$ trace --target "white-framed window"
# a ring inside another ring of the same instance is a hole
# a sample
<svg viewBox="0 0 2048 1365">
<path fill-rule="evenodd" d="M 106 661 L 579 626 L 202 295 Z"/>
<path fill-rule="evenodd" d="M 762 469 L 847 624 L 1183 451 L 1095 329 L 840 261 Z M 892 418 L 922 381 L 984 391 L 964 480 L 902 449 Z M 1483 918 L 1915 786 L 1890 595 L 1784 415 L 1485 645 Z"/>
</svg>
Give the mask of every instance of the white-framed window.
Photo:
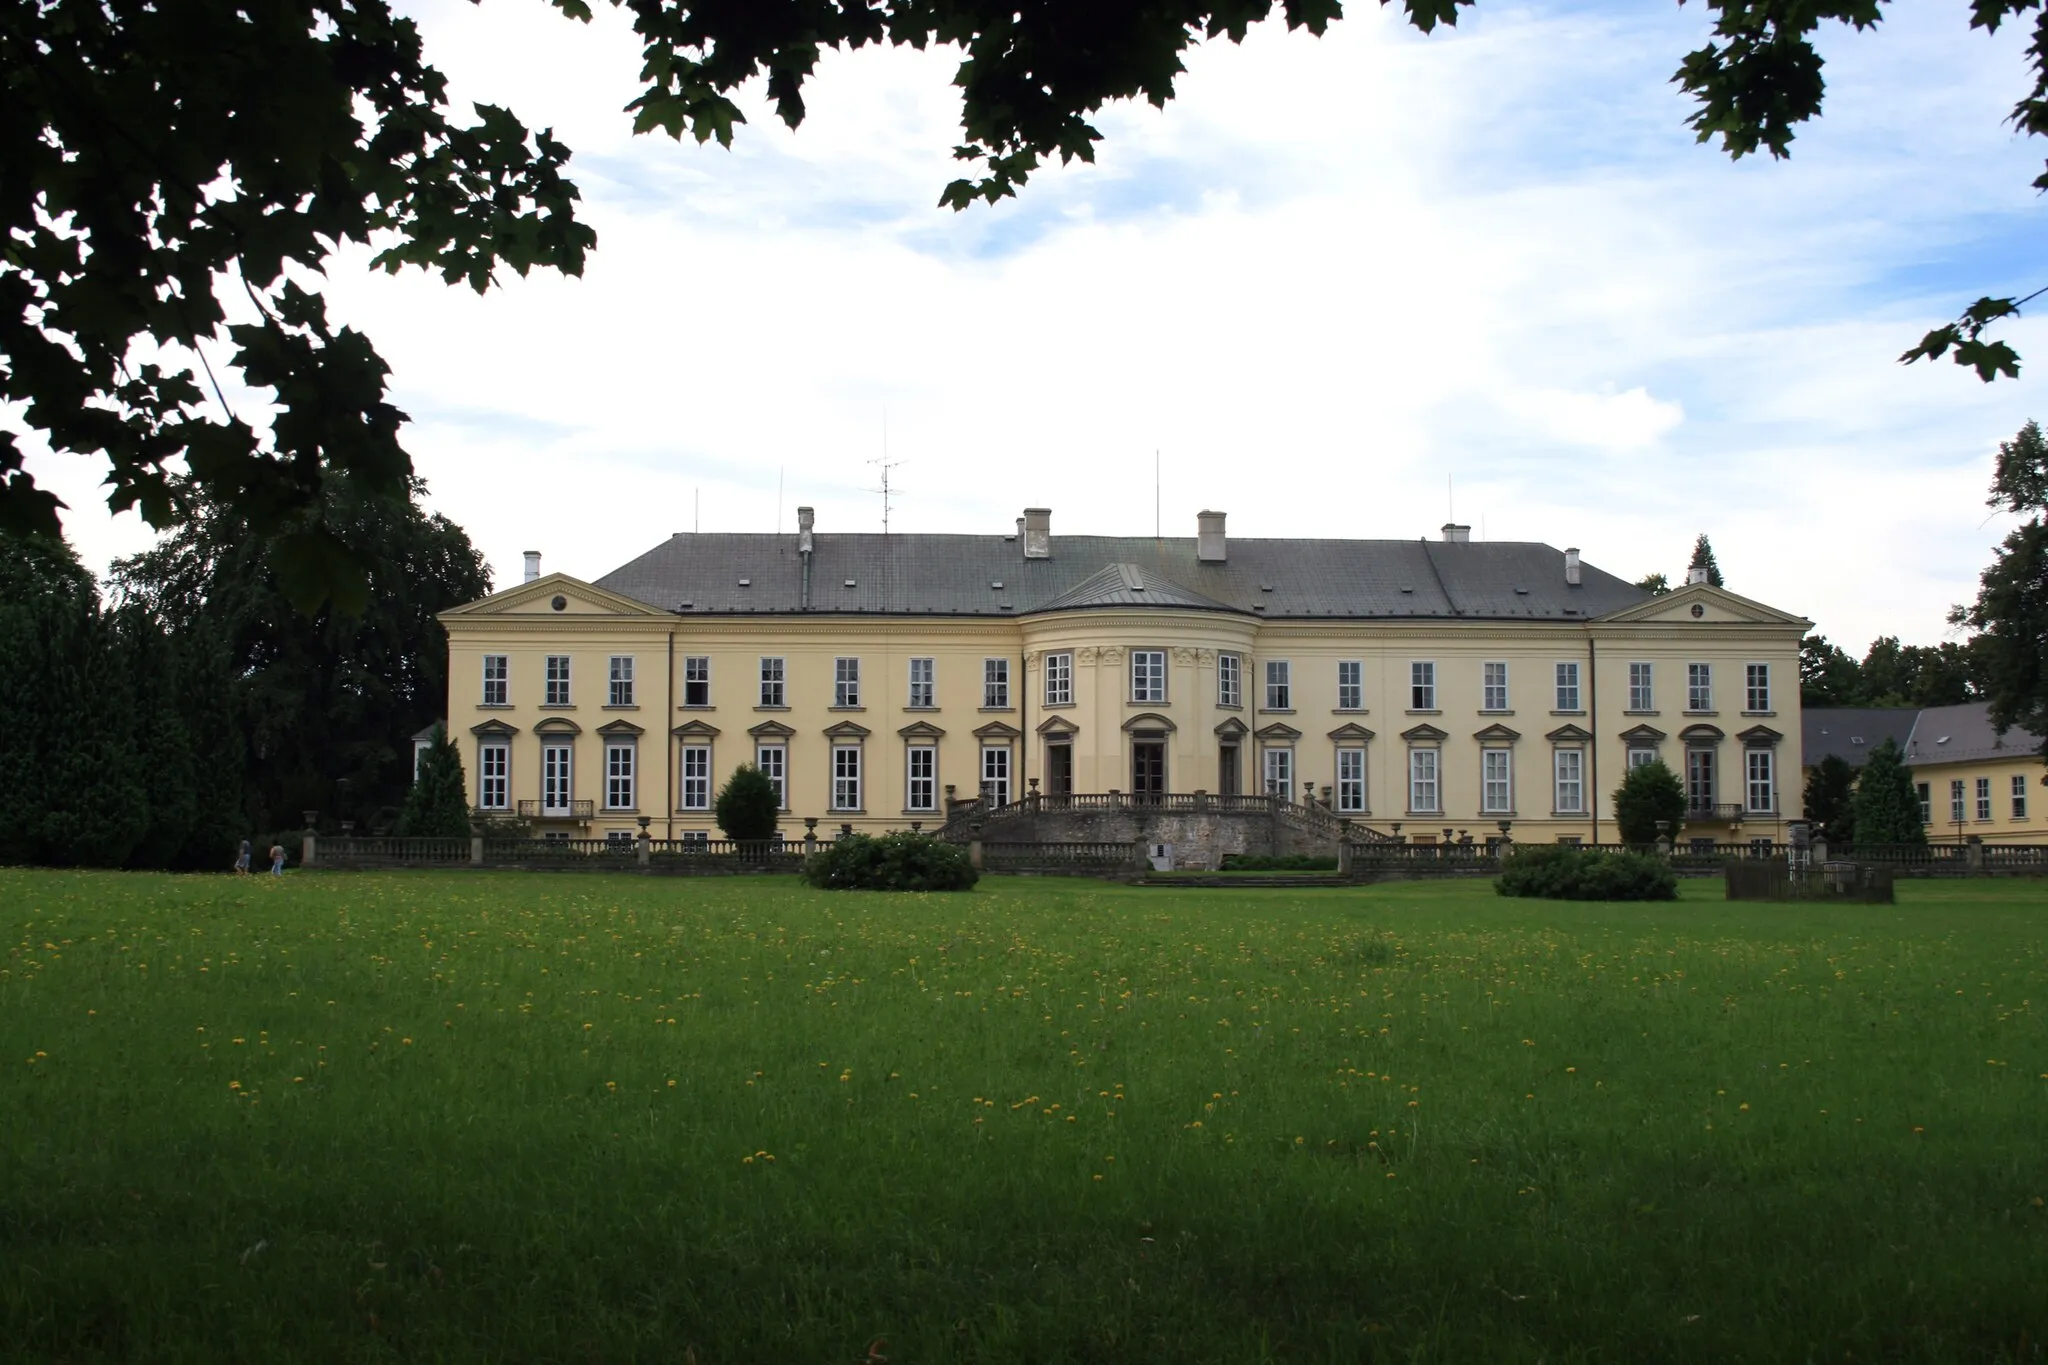
<svg viewBox="0 0 2048 1365">
<path fill-rule="evenodd" d="M 549 655 L 545 661 L 545 704 L 549 706 L 567 706 L 571 704 L 571 657 L 564 655 Z"/>
<path fill-rule="evenodd" d="M 832 752 L 832 809 L 836 811 L 857 811 L 862 809 L 861 750 L 858 745 L 834 745 Z"/>
<path fill-rule="evenodd" d="M 928 744 L 908 746 L 907 754 L 906 808 L 913 811 L 933 811 L 937 809 L 936 758 L 936 747 Z"/>
<path fill-rule="evenodd" d="M 486 741 L 479 746 L 479 809 L 486 811 L 500 811 L 509 809 L 509 745 L 501 741 Z"/>
<path fill-rule="evenodd" d="M 681 748 L 681 780 L 679 808 L 688 811 L 709 810 L 711 805 L 711 751 L 709 745 L 689 744 Z"/>
<path fill-rule="evenodd" d="M 1580 681 L 1580 664 L 1575 661 L 1560 661 L 1555 664 L 1555 684 L 1556 710 L 1564 712 L 1576 712 L 1581 710 Z"/>
<path fill-rule="evenodd" d="M 1771 710 L 1770 666 L 1766 663 L 1751 663 L 1746 666 L 1746 709 L 1751 712 L 1767 712 Z"/>
<path fill-rule="evenodd" d="M 571 813 L 573 793 L 573 757 L 571 745 L 550 743 L 542 745 L 542 814 L 552 816 L 563 816 Z"/>
<path fill-rule="evenodd" d="M 1337 709 L 1345 711 L 1364 711 L 1363 690 L 1363 668 L 1361 660 L 1340 660 L 1337 665 Z"/>
<path fill-rule="evenodd" d="M 1068 652 L 1050 653 L 1045 656 L 1044 701 L 1045 706 L 1065 706 L 1073 703 L 1073 675 L 1072 654 Z"/>
<path fill-rule="evenodd" d="M 1960 779 L 1952 779 L 1950 785 L 1951 822 L 1962 823 L 1966 817 L 1965 782 Z"/>
<path fill-rule="evenodd" d="M 1411 711 L 1436 711 L 1436 672 L 1434 661 L 1412 661 L 1411 666 Z"/>
<path fill-rule="evenodd" d="M 1006 745 L 989 744 L 983 747 L 981 753 L 981 790 L 991 806 L 1008 805 L 1010 798 L 1010 769 L 1011 749 Z"/>
<path fill-rule="evenodd" d="M 1237 708 L 1242 706 L 1242 657 L 1235 653 L 1218 653 L 1218 693 L 1217 702 L 1219 706 Z"/>
<path fill-rule="evenodd" d="M 1630 662 L 1629 669 L 1628 711 L 1647 712 L 1654 710 L 1654 665 L 1649 662 Z"/>
<path fill-rule="evenodd" d="M 711 660 L 709 656 L 685 656 L 684 661 L 684 680 L 682 704 L 687 707 L 709 707 L 711 703 Z"/>
<path fill-rule="evenodd" d="M 427 756 L 432 750 L 433 745 L 430 739 L 416 739 L 413 744 L 414 762 L 412 780 L 415 784 L 420 780 Z"/>
<path fill-rule="evenodd" d="M 1409 751 L 1409 809 L 1411 813 L 1425 814 L 1439 813 L 1441 809 L 1439 770 L 1439 749 L 1431 748 L 1414 748 Z"/>
<path fill-rule="evenodd" d="M 908 707 L 912 709 L 927 709 L 935 707 L 935 659 L 928 657 L 913 657 L 908 660 Z"/>
<path fill-rule="evenodd" d="M 2013 774 L 2010 779 L 2011 819 L 2016 821 L 2028 819 L 2027 792 L 2027 780 L 2025 774 Z"/>
<path fill-rule="evenodd" d="M 482 657 L 482 704 L 486 706 L 509 706 L 509 657 L 502 654 L 487 654 Z"/>
<path fill-rule="evenodd" d="M 1504 660 L 1482 663 L 1482 710 L 1492 712 L 1506 712 L 1509 708 L 1508 665 Z"/>
<path fill-rule="evenodd" d="M 759 706 L 781 708 L 785 706 L 785 660 L 781 657 L 761 657 L 760 662 L 760 673 Z"/>
<path fill-rule="evenodd" d="M 781 810 L 789 809 L 787 793 L 787 747 L 779 743 L 761 743 L 756 745 L 756 766 L 767 778 L 775 792 L 777 808 Z"/>
<path fill-rule="evenodd" d="M 1712 674 L 1711 665 L 1706 663 L 1688 663 L 1687 668 L 1688 683 L 1687 692 L 1687 710 L 1694 712 L 1712 711 Z"/>
<path fill-rule="evenodd" d="M 1561 748 L 1553 751 L 1554 763 L 1554 810 L 1561 814 L 1578 814 L 1585 812 L 1584 752 L 1576 748 Z"/>
<path fill-rule="evenodd" d="M 840 657 L 835 660 L 835 675 L 834 706 L 844 708 L 855 708 L 861 706 L 860 677 L 860 660 L 856 657 Z"/>
<path fill-rule="evenodd" d="M 1130 700 L 1135 703 L 1160 704 L 1166 702 L 1166 654 L 1164 650 L 1135 649 L 1130 652 Z"/>
<path fill-rule="evenodd" d="M 1773 751 L 1766 748 L 1750 748 L 1745 754 L 1745 791 L 1746 809 L 1752 813 L 1768 813 L 1776 810 Z"/>
<path fill-rule="evenodd" d="M 1272 711 L 1285 711 L 1291 709 L 1291 663 L 1286 660 L 1267 660 L 1264 666 L 1265 676 L 1265 709 Z"/>
<path fill-rule="evenodd" d="M 1992 817 L 1991 779 L 1987 777 L 1980 777 L 1975 780 L 1975 805 L 1976 819 L 1980 821 L 1989 821 Z"/>
<path fill-rule="evenodd" d="M 1931 788 L 1929 783 L 1921 782 L 1916 785 L 1916 796 L 1919 807 L 1920 818 L 1922 825 L 1931 824 L 1932 820 L 1931 809 Z"/>
<path fill-rule="evenodd" d="M 1711 814 L 1716 803 L 1717 778 L 1716 767 L 1716 751 L 1710 747 L 1689 747 L 1686 752 L 1686 781 L 1689 812 Z"/>
<path fill-rule="evenodd" d="M 708 845 L 710 837 L 708 830 L 686 830 L 679 832 L 678 838 L 681 843 L 688 844 Z"/>
<path fill-rule="evenodd" d="M 619 830 L 606 831 L 605 842 L 608 852 L 630 851 L 636 842 L 636 837 L 631 831 Z"/>
<path fill-rule="evenodd" d="M 1008 658 L 984 658 L 984 709 L 1008 709 L 1010 704 L 1009 698 L 1010 676 Z"/>
<path fill-rule="evenodd" d="M 1263 749 L 1263 776 L 1268 793 L 1290 798 L 1293 794 L 1294 756 L 1292 749 L 1278 746 Z"/>
<path fill-rule="evenodd" d="M 1626 766 L 1629 771 L 1659 761 L 1658 751 L 1653 747 L 1632 746 L 1627 750 Z"/>
<path fill-rule="evenodd" d="M 635 806 L 634 778 L 636 746 L 632 742 L 612 740 L 605 744 L 605 807 L 611 810 L 629 810 Z"/>
<path fill-rule="evenodd" d="M 1336 750 L 1336 805 L 1339 813 L 1353 814 L 1367 812 L 1365 749 L 1356 747 L 1341 747 Z"/>
<path fill-rule="evenodd" d="M 634 660 L 632 656 L 611 656 L 609 660 L 608 679 L 608 704 L 617 707 L 634 706 Z"/>
<path fill-rule="evenodd" d="M 1505 748 L 1484 748 L 1481 752 L 1481 811 L 1487 814 L 1506 814 L 1513 811 L 1512 751 Z"/>
</svg>

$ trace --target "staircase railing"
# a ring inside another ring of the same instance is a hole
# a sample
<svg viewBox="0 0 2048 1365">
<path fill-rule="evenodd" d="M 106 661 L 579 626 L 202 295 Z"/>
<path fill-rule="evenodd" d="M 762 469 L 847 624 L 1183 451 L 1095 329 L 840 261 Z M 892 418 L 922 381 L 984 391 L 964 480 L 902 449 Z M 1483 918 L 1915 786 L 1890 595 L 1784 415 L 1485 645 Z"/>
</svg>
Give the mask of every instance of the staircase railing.
<svg viewBox="0 0 2048 1365">
<path fill-rule="evenodd" d="M 1339 816 L 1318 804 L 1296 802 L 1282 796 L 1265 794 L 1137 793 L 1126 792 L 1055 794 L 1035 793 L 1004 804 L 993 804 L 985 797 L 955 802 L 948 811 L 940 836 L 955 841 L 968 839 L 978 824 L 985 837 L 1008 821 L 1045 814 L 1091 811 L 1158 811 L 1272 815 L 1300 832 L 1331 840 L 1361 844 L 1398 843 L 1396 836 Z"/>
</svg>

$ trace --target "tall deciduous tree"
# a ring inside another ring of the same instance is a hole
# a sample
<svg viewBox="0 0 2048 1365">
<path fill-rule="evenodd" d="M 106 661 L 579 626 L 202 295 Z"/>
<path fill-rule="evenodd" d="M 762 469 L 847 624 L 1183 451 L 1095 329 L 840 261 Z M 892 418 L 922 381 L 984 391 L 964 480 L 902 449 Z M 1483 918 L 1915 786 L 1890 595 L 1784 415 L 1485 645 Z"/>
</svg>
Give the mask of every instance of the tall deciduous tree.
<svg viewBox="0 0 2048 1365">
<path fill-rule="evenodd" d="M 0 19 L 0 410 L 13 409 L 52 449 L 109 461 L 110 502 L 168 528 L 186 516 L 169 472 L 182 463 L 210 503 L 263 539 L 281 592 L 300 606 L 362 607 L 370 562 L 321 492 L 329 475 L 348 478 L 365 494 L 401 499 L 410 465 L 397 434 L 405 417 L 385 397 L 386 367 L 364 335 L 330 324 L 321 298 L 303 285 L 343 243 L 370 245 L 378 268 L 418 267 L 484 291 L 502 271 L 581 270 L 596 237 L 577 217 L 566 146 L 493 105 L 450 118 L 444 76 L 426 62 L 417 26 L 382 0 L 179 0 L 16 0 Z M 1106 102 L 1171 99 L 1190 44 L 1243 35 L 1277 9 L 1289 27 L 1320 33 L 1343 12 L 1340 0 L 1117 0 L 1019 5 L 1012 0 L 769 0 L 737 4 L 612 0 L 630 9 L 643 52 L 642 89 L 629 105 L 636 129 L 729 144 L 743 118 L 732 92 L 758 78 L 786 125 L 805 118 L 804 86 L 825 49 L 955 44 L 962 133 L 954 153 L 969 169 L 939 196 L 955 208 L 1012 195 L 1045 160 L 1091 159 L 1102 136 L 1091 120 Z M 1870 27 L 1884 16 L 1873 0 L 1706 0 L 1714 37 L 1681 60 L 1675 79 L 1698 104 L 1690 125 L 1733 157 L 1788 154 L 1796 126 L 1820 113 L 1824 88 L 1814 36 L 1824 22 Z M 1953 356 L 1985 377 L 2017 373 L 2017 354 L 1982 333 L 2025 300 L 1983 298 L 1901 358 Z M 17 432 L 0 428 L 0 524 L 54 531 L 58 501 L 29 477 Z M 2048 132 L 2048 11 L 2032 46 L 2033 81 L 2010 115 L 2022 132 Z M 230 409 L 214 370 L 225 367 L 273 397 L 275 416 L 261 421 Z M 1408 20 L 1424 32 L 1455 22 L 1462 0 L 1404 0 Z M 2038 0 L 1976 0 L 1969 23 L 1991 30 Z M 590 0 L 553 0 L 568 17 L 588 20 Z"/>
<path fill-rule="evenodd" d="M 1869 845 L 1902 844 L 1925 844 L 1927 840 L 1910 771 L 1904 766 L 1897 743 L 1889 738 L 1872 751 L 1857 780 L 1852 808 L 1856 841 Z"/>
<path fill-rule="evenodd" d="M 1839 647 L 1832 644 L 1823 636 L 1816 634 L 1802 639 L 1800 657 L 1801 701 L 1803 707 L 1835 707 L 1859 705 L 1862 692 L 1862 677 L 1860 664 Z"/>
<path fill-rule="evenodd" d="M 459 527 L 409 500 L 395 504 L 341 485 L 328 487 L 321 515 L 364 552 L 371 592 L 359 616 L 324 607 L 310 617 L 296 610 L 265 538 L 227 507 L 201 502 L 184 525 L 147 554 L 115 564 L 112 580 L 119 596 L 177 632 L 193 631 L 217 640 L 224 652 L 232 714 L 247 744 L 242 803 L 257 830 L 291 828 L 308 808 L 369 825 L 393 818 L 412 781 L 411 735 L 442 717 L 446 696 L 446 643 L 436 613 L 488 593 L 490 580 L 482 558 Z"/>
<path fill-rule="evenodd" d="M 1980 664 L 1993 722 L 2003 727 L 2016 727 L 2041 737 L 2043 757 L 2048 760 L 2048 523 L 2048 443 L 2037 424 L 2030 420 L 2011 442 L 2001 443 L 1989 505 L 2026 518 L 2006 538 L 1981 576 L 1976 601 L 1953 612 L 1951 620 L 1978 632 L 1971 645 Z"/>
<path fill-rule="evenodd" d="M 1671 590 L 1667 576 L 1659 571 L 1647 575 L 1634 585 L 1654 595 L 1667 595 Z"/>
</svg>

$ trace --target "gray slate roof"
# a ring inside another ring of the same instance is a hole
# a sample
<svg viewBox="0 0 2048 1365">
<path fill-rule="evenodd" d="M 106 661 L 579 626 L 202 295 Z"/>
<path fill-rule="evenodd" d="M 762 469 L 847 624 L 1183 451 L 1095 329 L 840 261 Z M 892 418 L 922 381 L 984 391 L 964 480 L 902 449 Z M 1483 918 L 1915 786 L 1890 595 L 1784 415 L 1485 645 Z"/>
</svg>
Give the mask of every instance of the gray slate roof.
<svg viewBox="0 0 2048 1365">
<path fill-rule="evenodd" d="M 1577 587 L 1565 583 L 1563 552 L 1540 543 L 1232 538 L 1225 563 L 1199 563 L 1194 538 L 1054 536 L 1049 559 L 1025 560 L 1013 535 L 816 533 L 810 611 L 865 614 L 1015 616 L 1066 607 L 1164 606 L 1254 613 L 1264 618 L 1442 618 L 1583 620 L 1640 603 L 1649 593 L 1588 564 Z M 697 613 L 781 613 L 802 610 L 802 561 L 794 534 L 680 533 L 598 580 L 596 585 L 663 610 Z M 1131 593 L 1119 565 L 1130 565 L 1146 588 Z"/>
<path fill-rule="evenodd" d="M 1987 702 L 1922 709 L 1904 746 L 1907 763 L 1951 762 L 2009 758 L 2039 752 L 2041 739 L 2023 730 L 2007 730 L 2001 737 L 1991 722 Z"/>
<path fill-rule="evenodd" d="M 1904 752 L 1915 721 L 1920 713 L 1917 708 L 1809 708 L 1802 711 L 1802 760 L 1811 767 L 1830 755 L 1859 768 L 1886 739 L 1892 739 Z"/>
</svg>

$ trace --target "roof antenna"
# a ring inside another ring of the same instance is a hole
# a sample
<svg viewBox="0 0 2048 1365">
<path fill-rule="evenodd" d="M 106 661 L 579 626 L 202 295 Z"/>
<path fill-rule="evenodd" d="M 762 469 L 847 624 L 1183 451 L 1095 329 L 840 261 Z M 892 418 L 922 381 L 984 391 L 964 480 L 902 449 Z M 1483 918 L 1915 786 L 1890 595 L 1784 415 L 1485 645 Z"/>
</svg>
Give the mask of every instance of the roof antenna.
<svg viewBox="0 0 2048 1365">
<path fill-rule="evenodd" d="M 892 488 L 891 471 L 907 462 L 888 460 L 887 420 L 885 407 L 883 418 L 883 453 L 880 458 L 867 462 L 879 466 L 881 470 L 881 483 L 879 488 L 867 490 L 881 494 L 883 502 L 882 532 L 886 537 L 889 533 L 892 508 Z"/>
<path fill-rule="evenodd" d="M 775 527 L 775 534 L 780 535 L 784 492 L 784 479 L 785 467 L 778 466 L 778 482 L 777 511 Z"/>
<path fill-rule="evenodd" d="M 693 534 L 701 530 L 701 489 L 693 486 Z"/>
<path fill-rule="evenodd" d="M 1447 521 L 1455 523 L 1455 511 L 1453 475 L 1447 472 Z"/>
<path fill-rule="evenodd" d="M 1155 447 L 1155 541 L 1161 537 L 1161 496 L 1160 451 Z"/>
</svg>

